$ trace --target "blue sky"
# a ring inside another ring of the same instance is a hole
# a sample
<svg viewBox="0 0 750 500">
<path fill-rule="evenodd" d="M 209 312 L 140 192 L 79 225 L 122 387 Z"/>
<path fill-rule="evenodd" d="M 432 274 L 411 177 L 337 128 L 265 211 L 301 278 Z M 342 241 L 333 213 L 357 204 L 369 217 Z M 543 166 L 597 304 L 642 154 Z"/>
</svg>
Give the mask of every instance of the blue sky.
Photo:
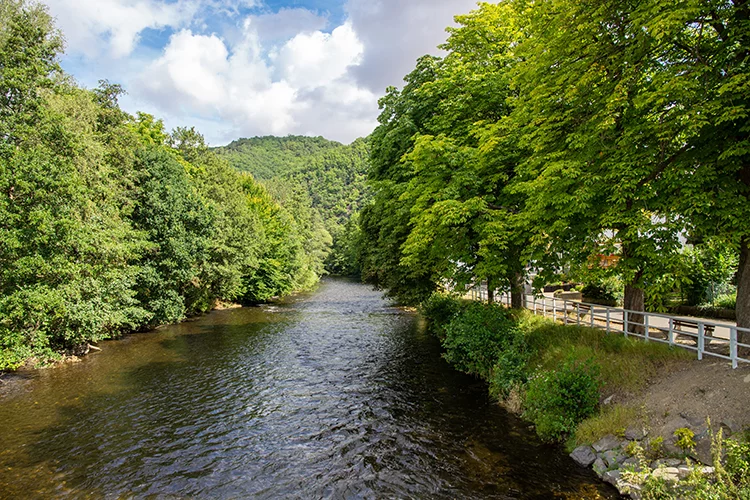
<svg viewBox="0 0 750 500">
<path fill-rule="evenodd" d="M 128 93 L 120 103 L 128 112 L 145 111 L 165 120 L 168 127 L 196 126 L 214 146 L 240 137 L 295 134 L 320 135 L 347 143 L 373 131 L 378 113 L 377 101 L 388 85 L 400 86 L 404 75 L 412 69 L 417 58 L 426 53 L 439 54 L 436 46 L 444 41 L 454 15 L 466 13 L 476 5 L 473 0 L 45 0 L 67 40 L 67 50 L 62 60 L 63 68 L 85 86 L 94 87 L 101 78 L 124 85 Z"/>
</svg>

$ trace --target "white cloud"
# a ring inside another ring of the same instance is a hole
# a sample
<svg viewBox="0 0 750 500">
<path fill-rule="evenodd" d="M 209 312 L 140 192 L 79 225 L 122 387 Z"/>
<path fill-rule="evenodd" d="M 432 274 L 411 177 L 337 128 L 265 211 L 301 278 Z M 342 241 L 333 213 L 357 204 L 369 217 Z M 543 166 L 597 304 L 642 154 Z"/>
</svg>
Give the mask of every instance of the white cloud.
<svg viewBox="0 0 750 500">
<path fill-rule="evenodd" d="M 427 54 L 439 54 L 437 47 L 447 39 L 445 28 L 454 24 L 453 19 L 456 15 L 467 13 L 477 6 L 477 0 L 347 0 L 346 7 L 352 27 L 365 47 L 361 64 L 353 71 L 360 85 L 382 94 L 388 85 L 401 86 L 403 77 L 414 69 L 417 57 Z"/>
<path fill-rule="evenodd" d="M 128 56 L 133 50 L 142 31 L 148 28 L 159 29 L 169 26 L 174 27 L 183 26 L 192 20 L 200 7 L 199 0 L 179 0 L 173 3 L 166 3 L 155 0 L 139 0 L 134 2 L 126 0 L 47 0 L 52 15 L 56 17 L 59 26 L 65 33 L 69 51 L 83 53 L 90 57 L 98 56 L 106 46 L 110 55 L 117 58 Z"/>
<path fill-rule="evenodd" d="M 268 58 L 252 19 L 244 22 L 242 39 L 234 46 L 214 35 L 200 35 L 184 30 L 172 36 L 162 56 L 146 68 L 137 85 L 142 96 L 176 116 L 212 116 L 220 120 L 221 139 L 208 132 L 210 141 L 230 140 L 238 135 L 274 134 L 283 135 L 291 133 L 321 134 L 315 130 L 327 129 L 335 139 L 350 141 L 373 130 L 377 97 L 369 91 L 358 88 L 348 75 L 347 69 L 358 62 L 363 50 L 350 25 L 344 24 L 329 34 L 317 31 L 299 34 L 280 47 L 272 58 Z M 229 123 L 233 136 L 226 136 Z M 325 125 L 326 120 L 336 120 L 334 124 Z"/>
<path fill-rule="evenodd" d="M 402 86 L 402 78 L 413 69 L 416 59 L 425 53 L 438 54 L 437 45 L 446 40 L 445 27 L 452 24 L 453 15 L 469 12 L 476 0 L 340 0 L 348 18 L 328 33 L 328 14 L 287 7 L 272 13 L 261 0 L 47 0 L 67 38 L 71 64 L 79 70 L 72 73 L 91 83 L 102 77 L 125 85 L 131 94 L 122 102 L 128 111 L 143 110 L 165 118 L 168 126 L 198 125 L 214 145 L 243 136 L 292 133 L 320 135 L 345 142 L 372 132 L 378 113 L 377 99 L 389 85 Z M 160 35 L 149 34 L 149 44 L 138 43 L 148 28 L 162 31 Z M 165 40 L 165 47 L 154 46 L 162 36 Z M 247 15 L 248 7 L 256 7 L 255 14 Z"/>
<path fill-rule="evenodd" d="M 346 75 L 348 68 L 359 63 L 364 48 L 353 31 L 351 25 L 347 23 L 337 28 L 330 34 L 320 32 L 306 33 L 299 34 L 287 42 L 273 59 L 281 77 L 296 88 L 307 89 L 319 87 L 335 81 Z"/>
</svg>

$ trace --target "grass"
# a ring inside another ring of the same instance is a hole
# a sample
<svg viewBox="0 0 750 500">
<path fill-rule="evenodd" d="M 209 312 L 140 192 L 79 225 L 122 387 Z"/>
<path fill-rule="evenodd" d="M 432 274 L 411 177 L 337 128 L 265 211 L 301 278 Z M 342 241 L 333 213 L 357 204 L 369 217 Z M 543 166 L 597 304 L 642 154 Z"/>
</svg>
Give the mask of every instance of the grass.
<svg viewBox="0 0 750 500">
<path fill-rule="evenodd" d="M 642 389 L 653 376 L 675 364 L 690 360 L 694 357 L 689 351 L 654 342 L 649 343 L 615 334 L 607 334 L 602 330 L 570 325 L 561 325 L 551 320 L 524 311 L 519 314 L 518 319 L 533 353 L 530 364 L 536 368 L 544 370 L 553 370 L 571 359 L 583 361 L 593 359 L 601 367 L 600 376 L 603 394 L 631 393 Z"/>
<path fill-rule="evenodd" d="M 572 449 L 583 444 L 591 444 L 608 435 L 623 436 L 626 429 L 634 425 L 643 424 L 644 420 L 643 412 L 636 408 L 629 406 L 617 405 L 613 405 L 603 409 L 600 413 L 587 419 L 580 423 L 568 443 L 568 448 Z"/>
</svg>

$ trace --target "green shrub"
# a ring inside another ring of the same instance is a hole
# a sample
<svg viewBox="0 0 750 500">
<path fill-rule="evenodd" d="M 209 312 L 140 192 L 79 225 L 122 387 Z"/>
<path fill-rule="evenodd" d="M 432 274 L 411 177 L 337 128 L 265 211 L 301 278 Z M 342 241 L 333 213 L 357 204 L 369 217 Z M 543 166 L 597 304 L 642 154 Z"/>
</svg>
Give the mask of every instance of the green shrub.
<svg viewBox="0 0 750 500">
<path fill-rule="evenodd" d="M 729 477 L 731 482 L 738 488 L 745 489 L 746 493 L 750 493 L 750 442 L 730 439 L 725 441 L 726 451 L 726 459 L 725 470 Z"/>
<path fill-rule="evenodd" d="M 598 280 L 587 283 L 582 289 L 581 291 L 584 297 L 591 299 L 610 301 L 615 301 L 617 292 L 613 287 L 611 281 Z"/>
<path fill-rule="evenodd" d="M 694 438 L 695 436 L 694 432 L 688 428 L 680 428 L 675 430 L 674 435 L 676 439 L 675 443 L 678 447 L 684 451 L 690 451 L 694 449 L 696 445 Z"/>
<path fill-rule="evenodd" d="M 524 404 L 525 408 L 524 416 L 535 424 L 538 435 L 543 439 L 549 441 L 561 441 L 569 434 L 575 431 L 577 424 L 595 413 L 598 407 L 600 383 L 598 379 L 599 367 L 591 359 L 584 362 L 568 361 L 559 370 L 543 372 L 529 381 Z"/>
<path fill-rule="evenodd" d="M 466 308 L 445 326 L 444 331 L 443 346 L 445 350 L 444 357 L 460 371 L 489 380 L 494 368 L 502 358 L 504 351 L 514 351 L 521 335 L 517 324 L 506 310 L 498 305 L 487 305 L 480 303 L 469 303 Z M 514 362 L 518 362 L 514 354 L 507 357 Z"/>
<path fill-rule="evenodd" d="M 736 309 L 736 304 L 737 296 L 736 292 L 734 293 L 721 295 L 716 298 L 712 304 L 712 306 L 716 308 L 729 309 Z"/>
<path fill-rule="evenodd" d="M 513 328 L 506 331 L 506 336 L 502 344 L 502 349 L 496 362 L 491 372 L 489 381 L 490 385 L 489 389 L 491 396 L 501 400 L 506 399 L 513 389 L 525 383 L 527 379 L 528 363 L 531 355 L 520 328 Z"/>
<path fill-rule="evenodd" d="M 462 309 L 462 305 L 460 300 L 452 296 L 442 293 L 434 293 L 428 299 L 421 303 L 419 308 L 422 315 L 436 327 L 441 328 L 447 325 Z"/>
</svg>

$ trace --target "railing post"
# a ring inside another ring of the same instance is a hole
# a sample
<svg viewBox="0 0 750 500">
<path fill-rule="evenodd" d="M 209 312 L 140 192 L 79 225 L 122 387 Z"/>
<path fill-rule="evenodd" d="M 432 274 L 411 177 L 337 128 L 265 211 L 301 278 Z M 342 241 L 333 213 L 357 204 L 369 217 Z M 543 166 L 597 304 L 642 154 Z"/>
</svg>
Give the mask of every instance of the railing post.
<svg viewBox="0 0 750 500">
<path fill-rule="evenodd" d="M 674 346 L 675 342 L 674 341 L 674 323 L 673 318 L 669 318 L 669 327 L 668 338 L 669 344 L 670 346 Z"/>
<path fill-rule="evenodd" d="M 648 313 L 644 313 L 644 331 L 645 339 L 648 343 L 649 339 L 649 317 Z"/>
<path fill-rule="evenodd" d="M 594 304 L 589 304 L 590 325 L 592 329 L 593 328 L 595 327 L 595 323 L 594 312 L 595 314 Z"/>
<path fill-rule="evenodd" d="M 629 317 L 628 310 L 623 309 L 623 320 L 624 336 L 627 337 L 629 336 L 628 329 L 628 323 Z"/>
<path fill-rule="evenodd" d="M 568 323 L 568 306 L 567 308 L 568 303 L 567 299 L 563 299 L 563 322 L 566 326 Z"/>
<path fill-rule="evenodd" d="M 738 360 L 737 331 L 737 327 L 730 327 L 730 357 L 732 362 L 732 366 L 735 370 L 738 366 Z"/>
<path fill-rule="evenodd" d="M 610 328 L 610 324 L 611 310 L 612 309 L 607 306 L 606 313 L 606 330 L 608 334 L 611 333 Z"/>
<path fill-rule="evenodd" d="M 557 322 L 557 314 L 556 303 L 556 299 L 553 295 L 553 321 Z"/>
<path fill-rule="evenodd" d="M 703 354 L 705 347 L 705 328 L 703 322 L 698 322 L 698 360 L 703 360 Z"/>
<path fill-rule="evenodd" d="M 580 307 L 580 303 L 576 303 L 577 324 L 579 327 L 581 324 Z"/>
</svg>

